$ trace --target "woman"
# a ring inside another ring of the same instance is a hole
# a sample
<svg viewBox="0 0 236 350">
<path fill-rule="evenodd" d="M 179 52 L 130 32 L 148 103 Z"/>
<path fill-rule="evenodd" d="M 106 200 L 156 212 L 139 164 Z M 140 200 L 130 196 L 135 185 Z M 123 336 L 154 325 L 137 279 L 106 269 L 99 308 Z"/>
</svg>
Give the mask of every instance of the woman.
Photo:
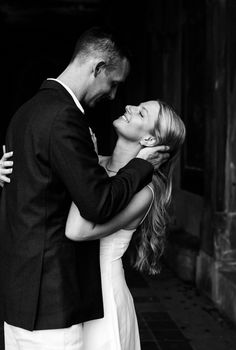
<svg viewBox="0 0 236 350">
<path fill-rule="evenodd" d="M 104 318 L 84 323 L 84 350 L 140 350 L 140 342 L 137 321 L 132 298 L 125 281 L 121 259 L 126 250 L 135 231 L 134 235 L 137 252 L 134 266 L 141 271 L 147 271 L 152 274 L 159 272 L 159 259 L 163 252 L 165 236 L 165 231 L 167 215 L 166 211 L 171 195 L 171 175 L 181 146 L 185 137 L 185 128 L 183 123 L 172 108 L 160 101 L 149 101 L 136 106 L 127 106 L 124 115 L 115 120 L 113 124 L 116 130 L 118 138 L 112 157 L 101 157 L 100 162 L 110 176 L 115 175 L 128 161 L 136 156 L 143 147 L 153 147 L 159 144 L 169 145 L 170 158 L 159 168 L 158 155 L 154 153 L 150 159 L 155 169 L 152 183 L 136 194 L 126 208 L 107 223 L 96 225 L 82 218 L 76 206 L 72 202 L 66 225 L 66 235 L 70 240 L 81 241 L 93 239 L 100 239 L 100 258 L 104 311 Z"/>
<path fill-rule="evenodd" d="M 84 323 L 84 350 L 140 350 L 140 342 L 137 322 L 132 298 L 125 281 L 121 259 L 127 248 L 134 232 L 138 228 L 134 236 L 136 242 L 137 254 L 134 266 L 141 271 L 147 271 L 152 274 L 158 273 L 159 269 L 158 261 L 163 252 L 165 236 L 165 231 L 167 215 L 166 210 L 171 198 L 171 175 L 181 146 L 185 137 L 185 128 L 183 123 L 171 107 L 160 101 L 149 101 L 136 106 L 127 106 L 124 115 L 114 121 L 114 126 L 118 135 L 118 139 L 112 156 L 101 158 L 100 162 L 110 176 L 115 175 L 128 161 L 136 156 L 143 147 L 153 147 L 159 144 L 169 145 L 170 158 L 159 169 L 157 165 L 157 155 L 153 154 L 151 160 L 155 169 L 152 183 L 136 194 L 126 208 L 107 223 L 99 225 L 94 224 L 82 218 L 76 206 L 72 203 L 66 226 L 66 236 L 70 239 L 77 241 L 89 240 L 91 235 L 95 238 L 100 239 L 100 258 L 104 311 L 104 318 Z"/>
</svg>

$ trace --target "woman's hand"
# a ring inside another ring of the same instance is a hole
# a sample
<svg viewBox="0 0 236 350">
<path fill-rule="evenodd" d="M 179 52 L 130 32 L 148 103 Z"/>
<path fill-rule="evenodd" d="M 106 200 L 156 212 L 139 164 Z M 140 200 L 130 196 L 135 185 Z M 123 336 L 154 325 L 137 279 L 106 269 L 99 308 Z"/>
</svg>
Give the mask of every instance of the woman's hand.
<svg viewBox="0 0 236 350">
<path fill-rule="evenodd" d="M 12 173 L 13 169 L 12 170 L 13 162 L 13 161 L 8 160 L 13 156 L 13 152 L 6 152 L 8 153 L 4 153 L 0 161 L 0 186 L 3 187 L 5 183 L 10 183 L 10 178 L 7 176 Z"/>
</svg>

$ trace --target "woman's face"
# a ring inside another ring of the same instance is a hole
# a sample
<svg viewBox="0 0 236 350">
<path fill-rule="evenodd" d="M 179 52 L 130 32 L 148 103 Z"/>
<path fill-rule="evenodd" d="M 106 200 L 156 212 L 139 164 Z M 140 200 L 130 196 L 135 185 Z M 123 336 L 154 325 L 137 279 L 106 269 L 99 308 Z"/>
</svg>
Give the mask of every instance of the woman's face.
<svg viewBox="0 0 236 350">
<path fill-rule="evenodd" d="M 124 115 L 123 115 L 114 121 L 113 124 L 117 132 L 117 134 L 121 136 L 130 141 L 139 142 L 145 139 L 152 137 L 153 132 L 160 108 L 158 101 L 147 101 L 149 102 L 144 102 L 137 106 L 133 106 L 129 105 L 126 106 Z"/>
</svg>

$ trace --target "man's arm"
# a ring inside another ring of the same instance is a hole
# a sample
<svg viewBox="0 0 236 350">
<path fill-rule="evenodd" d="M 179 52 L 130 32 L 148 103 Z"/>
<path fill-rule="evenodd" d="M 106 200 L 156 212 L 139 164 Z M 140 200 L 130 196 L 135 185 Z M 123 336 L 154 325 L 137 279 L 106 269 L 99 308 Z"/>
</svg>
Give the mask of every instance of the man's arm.
<svg viewBox="0 0 236 350">
<path fill-rule="evenodd" d="M 80 116 L 70 107 L 63 111 L 55 118 L 51 133 L 51 140 L 50 144 L 52 169 L 58 174 L 68 190 L 73 201 L 79 209 L 82 216 L 91 221 L 97 223 L 105 222 L 125 207 L 136 192 L 140 190 L 152 180 L 153 166 L 148 162 L 142 159 L 133 159 L 113 177 L 109 178 L 104 169 L 98 163 L 98 158 L 92 141 L 87 123 L 84 116 Z"/>
</svg>

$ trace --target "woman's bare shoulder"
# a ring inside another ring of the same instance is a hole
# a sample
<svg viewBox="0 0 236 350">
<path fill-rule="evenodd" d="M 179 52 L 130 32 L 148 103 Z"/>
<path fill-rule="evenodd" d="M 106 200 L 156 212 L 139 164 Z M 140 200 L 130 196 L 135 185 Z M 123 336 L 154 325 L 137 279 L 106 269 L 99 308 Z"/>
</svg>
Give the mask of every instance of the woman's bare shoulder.
<svg viewBox="0 0 236 350">
<path fill-rule="evenodd" d="M 154 184 L 150 183 L 141 190 L 134 196 L 135 201 L 140 203 L 140 207 L 141 205 L 145 210 L 145 207 L 148 207 L 152 201 L 154 196 L 154 190 L 153 185 Z"/>
<path fill-rule="evenodd" d="M 154 193 L 155 192 L 150 189 L 150 187 L 154 188 L 152 184 L 148 184 L 150 185 L 146 186 L 135 195 L 131 201 L 130 205 L 131 205 L 134 211 L 136 211 L 137 215 L 136 216 L 132 222 L 131 221 L 127 227 L 126 225 L 126 229 L 136 229 L 146 215 L 149 210 L 154 198 Z"/>
</svg>

